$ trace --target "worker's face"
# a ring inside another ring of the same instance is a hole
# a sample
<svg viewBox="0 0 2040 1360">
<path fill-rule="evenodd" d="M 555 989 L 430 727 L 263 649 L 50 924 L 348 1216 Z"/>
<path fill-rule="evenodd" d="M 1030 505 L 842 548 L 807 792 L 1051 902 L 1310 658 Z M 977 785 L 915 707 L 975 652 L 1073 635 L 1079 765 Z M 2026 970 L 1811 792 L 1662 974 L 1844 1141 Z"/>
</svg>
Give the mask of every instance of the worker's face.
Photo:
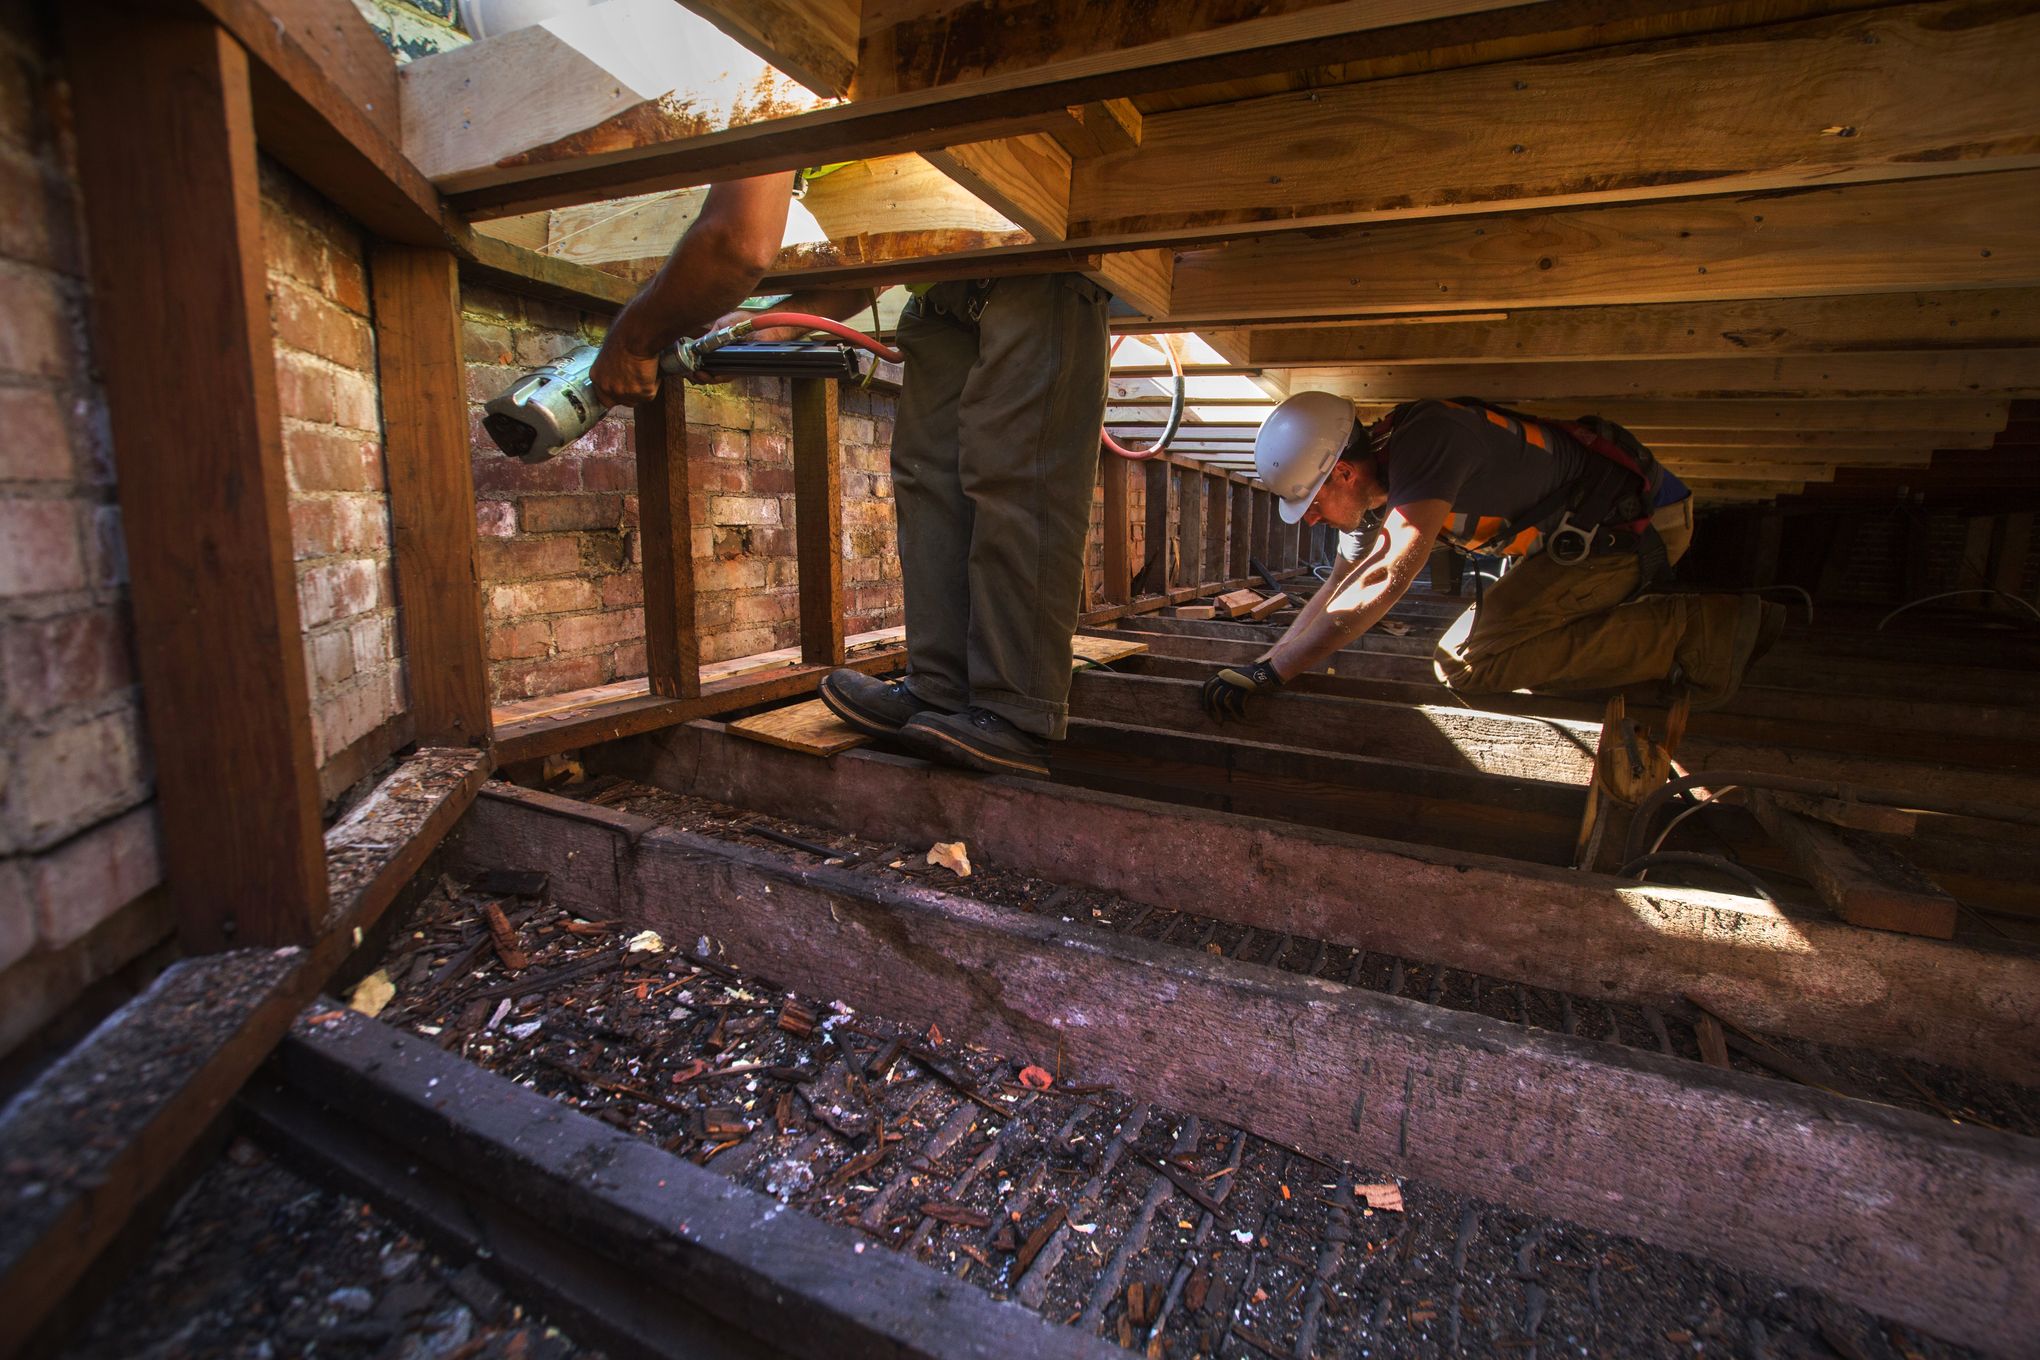
<svg viewBox="0 0 2040 1360">
<path fill-rule="evenodd" d="M 1343 459 L 1334 465 L 1331 473 L 1305 512 L 1304 522 L 1309 525 L 1324 523 L 1342 531 L 1350 532 L 1358 528 L 1364 516 L 1370 511 L 1379 509 L 1386 504 L 1387 494 L 1379 480 L 1376 465 L 1371 461 L 1351 461 Z"/>
</svg>

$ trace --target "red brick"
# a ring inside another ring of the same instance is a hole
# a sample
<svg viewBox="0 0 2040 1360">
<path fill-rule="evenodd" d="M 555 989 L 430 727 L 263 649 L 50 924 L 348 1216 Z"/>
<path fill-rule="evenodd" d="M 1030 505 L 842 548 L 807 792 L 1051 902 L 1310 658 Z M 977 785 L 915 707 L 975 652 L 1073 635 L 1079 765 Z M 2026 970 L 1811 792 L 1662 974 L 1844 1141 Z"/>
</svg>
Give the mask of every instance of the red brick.
<svg viewBox="0 0 2040 1360">
<path fill-rule="evenodd" d="M 612 676 L 617 679 L 648 674 L 646 643 L 641 639 L 618 645 L 613 654 Z"/>
<path fill-rule="evenodd" d="M 39 480 L 70 481 L 76 473 L 69 426 L 56 397 L 47 390 L 32 388 L 0 388 L 0 480 L 19 481 Z"/>
<path fill-rule="evenodd" d="M 330 427 L 286 421 L 283 432 L 283 443 L 294 491 L 380 491 L 383 486 L 381 450 L 377 441 Z"/>
<path fill-rule="evenodd" d="M 334 371 L 314 358 L 294 350 L 279 350 L 277 357 L 278 381 L 282 413 L 285 417 L 321 424 L 333 423 L 335 414 Z"/>
<path fill-rule="evenodd" d="M 640 574 L 623 573 L 604 577 L 601 582 L 602 604 L 605 609 L 641 604 L 643 600 L 643 578 Z"/>
<path fill-rule="evenodd" d="M 479 566 L 482 579 L 493 582 L 566 575 L 576 572 L 581 564 L 580 546 L 572 536 L 553 536 L 486 539 L 478 543 Z"/>
<path fill-rule="evenodd" d="M 592 454 L 579 459 L 581 487 L 590 492 L 634 492 L 637 488 L 637 473 L 634 459 L 625 455 L 600 455 Z"/>
<path fill-rule="evenodd" d="M 762 588 L 766 582 L 766 567 L 763 561 L 749 557 L 739 557 L 731 559 L 712 559 L 697 562 L 696 574 L 697 589 L 704 591 L 744 591 Z"/>
<path fill-rule="evenodd" d="M 722 524 L 773 525 L 780 523 L 780 504 L 777 499 L 761 496 L 711 496 L 708 507 L 711 523 Z"/>
<path fill-rule="evenodd" d="M 516 533 L 516 519 L 514 503 L 508 501 L 484 500 L 476 505 L 476 532 L 483 537 L 510 537 Z"/>
<path fill-rule="evenodd" d="M 125 619 L 110 607 L 43 620 L 8 623 L 0 656 L 3 660 L 8 712 L 18 716 L 35 717 L 68 704 L 88 704 L 134 682 L 129 636 Z"/>
<path fill-rule="evenodd" d="M 74 590 L 86 585 L 86 567 L 81 543 L 78 505 L 71 500 L 0 499 L 0 598 Z"/>
<path fill-rule="evenodd" d="M 580 556 L 583 566 L 604 571 L 621 569 L 630 559 L 630 541 L 623 534 L 588 534 L 580 537 Z"/>
<path fill-rule="evenodd" d="M 462 347 L 464 361 L 494 366 L 507 366 L 515 363 L 512 333 L 506 326 L 467 318 L 462 327 Z"/>
<path fill-rule="evenodd" d="M 30 863 L 15 859 L 0 860 L 0 973 L 29 954 L 36 943 L 35 911 L 29 880 Z"/>
<path fill-rule="evenodd" d="M 341 495 L 294 498 L 290 505 L 295 555 L 300 560 L 343 554 L 379 555 L 389 550 L 389 528 L 386 501 L 379 496 Z"/>
<path fill-rule="evenodd" d="M 70 187 L 42 159 L 11 148 L 0 149 L 0 255 L 72 275 L 79 273 L 78 232 L 75 225 L 75 199 Z"/>
<path fill-rule="evenodd" d="M 495 324 L 523 325 L 525 319 L 524 301 L 520 296 L 498 289 L 462 281 L 461 305 L 464 318 Z"/>
<path fill-rule="evenodd" d="M 585 343 L 578 333 L 566 334 L 550 331 L 523 330 L 513 333 L 513 351 L 515 363 L 524 368 L 532 368 L 551 363 Z"/>
<path fill-rule="evenodd" d="M 567 492 L 577 490 L 580 484 L 579 469 L 571 460 L 557 457 L 537 464 L 528 464 L 501 454 L 483 436 L 472 467 L 474 482 L 477 492 L 495 495 L 514 495 L 533 492 Z"/>
<path fill-rule="evenodd" d="M 760 495 L 790 495 L 795 491 L 793 468 L 781 466 L 755 466 L 750 471 L 751 490 Z"/>
<path fill-rule="evenodd" d="M 580 495 L 576 496 L 528 496 L 518 503 L 520 525 L 526 533 L 536 533 L 617 528 L 622 518 L 622 500 L 617 495 Z"/>
<path fill-rule="evenodd" d="M 72 371 L 76 344 L 69 308 L 54 275 L 0 260 L 0 371 L 43 377 L 65 377 Z"/>
<path fill-rule="evenodd" d="M 381 428 L 381 415 L 378 389 L 371 375 L 350 370 L 340 370 L 334 374 L 335 412 L 333 422 L 346 428 L 378 433 Z"/>
<path fill-rule="evenodd" d="M 36 849 L 54 845 L 95 822 L 138 803 L 146 789 L 134 712 L 124 709 L 24 740 L 8 793 L 8 811 L 22 842 Z"/>
<path fill-rule="evenodd" d="M 318 695 L 331 691 L 354 676 L 356 671 L 352 646 L 346 628 L 326 628 L 306 635 L 305 642 L 306 664 L 313 694 Z"/>
<path fill-rule="evenodd" d="M 73 943 L 162 879 L 153 805 L 148 805 L 93 828 L 33 862 L 36 929 L 43 949 L 57 949 Z"/>
<path fill-rule="evenodd" d="M 319 356 L 345 367 L 364 371 L 372 365 L 372 348 L 368 324 L 361 316 L 350 313 L 329 300 L 294 283 L 281 283 L 272 289 L 271 310 L 279 343 Z"/>
<path fill-rule="evenodd" d="M 611 646 L 630 639 L 642 637 L 644 632 L 644 618 L 642 609 L 628 609 L 571 617 L 559 620 L 553 625 L 553 636 L 561 653 L 585 651 L 596 647 Z"/>
<path fill-rule="evenodd" d="M 466 368 L 466 388 L 468 400 L 473 403 L 484 404 L 500 395 L 521 377 L 525 370 L 514 364 L 500 366 L 469 363 Z"/>
<path fill-rule="evenodd" d="M 496 697 L 500 700 L 535 697 L 586 688 L 604 683 L 609 673 L 607 653 L 586 653 L 531 662 L 510 663 L 496 668 Z"/>
<path fill-rule="evenodd" d="M 330 296 L 341 306 L 358 315 L 365 316 L 370 312 L 366 271 L 357 248 L 328 250 L 328 260 L 331 278 Z"/>
<path fill-rule="evenodd" d="M 562 578 L 492 587 L 489 597 L 489 614 L 496 619 L 515 619 L 531 615 L 565 613 L 597 608 L 600 594 L 592 581 Z"/>
<path fill-rule="evenodd" d="M 545 656 L 552 650 L 552 627 L 545 620 L 524 620 L 491 628 L 488 638 L 490 660 L 524 659 Z"/>
<path fill-rule="evenodd" d="M 309 629 L 340 619 L 348 618 L 374 608 L 384 597 L 380 590 L 380 575 L 375 562 L 357 557 L 322 563 L 305 569 L 299 580 L 299 594 L 301 626 Z"/>
</svg>

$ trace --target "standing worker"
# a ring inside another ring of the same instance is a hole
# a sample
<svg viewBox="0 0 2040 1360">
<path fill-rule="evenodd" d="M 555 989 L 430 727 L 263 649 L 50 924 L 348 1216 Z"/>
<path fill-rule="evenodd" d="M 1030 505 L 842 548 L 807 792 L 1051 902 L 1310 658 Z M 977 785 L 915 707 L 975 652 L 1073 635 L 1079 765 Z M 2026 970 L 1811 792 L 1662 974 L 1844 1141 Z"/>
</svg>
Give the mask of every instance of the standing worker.
<svg viewBox="0 0 2040 1360">
<path fill-rule="evenodd" d="M 908 666 L 904 679 L 886 682 L 846 668 L 824 677 L 820 696 L 844 722 L 872 736 L 896 739 L 930 759 L 991 773 L 1047 774 L 1047 742 L 1063 738 L 1089 515 L 1098 462 L 1109 362 L 1105 293 L 1080 275 L 1059 274 L 943 283 L 917 288 L 897 328 L 905 369 L 891 456 L 905 606 Z M 780 245 L 794 176 L 783 174 L 713 186 L 698 217 L 655 278 L 619 315 L 592 372 L 606 398 L 640 402 L 657 395 L 657 355 L 670 344 L 709 328 L 755 288 Z M 844 318 L 865 302 L 865 292 L 797 293 L 776 308 Z"/>
<path fill-rule="evenodd" d="M 1473 401 L 1419 401 L 1398 407 L 1371 427 L 1360 422 L 1352 401 L 1322 391 L 1294 395 L 1272 411 L 1255 441 L 1257 475 L 1277 495 L 1284 522 L 1328 523 L 1342 531 L 1342 551 L 1330 577 L 1271 649 L 1250 667 L 1221 669 L 1201 690 L 1204 709 L 1216 721 L 1243 716 L 1250 698 L 1318 666 L 1381 620 L 1412 583 L 1438 540 L 1465 551 L 1522 558 L 1443 634 L 1433 660 L 1440 680 L 1457 693 L 1576 693 L 1668 680 L 1691 687 L 1697 707 L 1717 706 L 1732 697 L 1747 667 L 1782 629 L 1784 610 L 1752 596 L 1639 593 L 1659 584 L 1691 545 L 1692 493 L 1619 426 L 1592 417 L 1575 423 L 1541 420 Z M 1355 532 L 1371 514 L 1383 514 L 1380 531 L 1361 547 Z"/>
</svg>

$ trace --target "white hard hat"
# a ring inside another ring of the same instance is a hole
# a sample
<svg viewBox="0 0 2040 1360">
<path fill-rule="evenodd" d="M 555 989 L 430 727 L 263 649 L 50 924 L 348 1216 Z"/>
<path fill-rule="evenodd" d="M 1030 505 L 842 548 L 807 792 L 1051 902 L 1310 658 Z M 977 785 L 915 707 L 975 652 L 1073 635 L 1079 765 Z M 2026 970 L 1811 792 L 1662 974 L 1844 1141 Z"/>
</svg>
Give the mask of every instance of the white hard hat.
<svg viewBox="0 0 2040 1360">
<path fill-rule="evenodd" d="M 1293 524 L 1300 522 L 1352 437 L 1359 418 L 1352 401 L 1325 391 L 1305 391 L 1285 399 L 1268 415 L 1254 442 L 1257 478 L 1277 496 L 1282 521 Z"/>
</svg>

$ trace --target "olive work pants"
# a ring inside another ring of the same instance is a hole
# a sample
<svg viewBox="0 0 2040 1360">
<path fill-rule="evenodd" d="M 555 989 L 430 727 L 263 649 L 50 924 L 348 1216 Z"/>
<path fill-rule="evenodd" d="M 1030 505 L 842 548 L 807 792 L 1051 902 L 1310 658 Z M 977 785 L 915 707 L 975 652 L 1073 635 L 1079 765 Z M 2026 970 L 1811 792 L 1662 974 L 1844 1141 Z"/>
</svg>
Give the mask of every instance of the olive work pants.
<svg viewBox="0 0 2040 1360">
<path fill-rule="evenodd" d="M 919 699 L 950 711 L 983 706 L 1032 734 L 1059 740 L 1065 733 L 1071 661 L 1107 388 L 1108 348 L 1105 293 L 1079 275 L 1049 275 L 994 280 L 973 320 L 969 284 L 942 283 L 911 303 L 898 324 L 898 344 L 906 359 L 891 459 L 903 582 L 909 690 Z"/>
<path fill-rule="evenodd" d="M 1754 638 L 1756 613 L 1735 595 L 1656 594 L 1630 599 L 1638 583 L 1639 563 L 1633 554 L 1610 553 L 1567 567 L 1539 553 L 1517 564 L 1487 591 L 1478 607 L 1464 612 L 1443 635 L 1433 658 L 1439 679 L 1456 692 L 1472 694 L 1524 690 L 1552 694 L 1605 690 L 1666 679 L 1679 667 L 1700 706 L 1732 695 Z M 1658 509 L 1652 519 L 1672 564 L 1688 549 L 1694 529 L 1691 497 Z"/>
</svg>

